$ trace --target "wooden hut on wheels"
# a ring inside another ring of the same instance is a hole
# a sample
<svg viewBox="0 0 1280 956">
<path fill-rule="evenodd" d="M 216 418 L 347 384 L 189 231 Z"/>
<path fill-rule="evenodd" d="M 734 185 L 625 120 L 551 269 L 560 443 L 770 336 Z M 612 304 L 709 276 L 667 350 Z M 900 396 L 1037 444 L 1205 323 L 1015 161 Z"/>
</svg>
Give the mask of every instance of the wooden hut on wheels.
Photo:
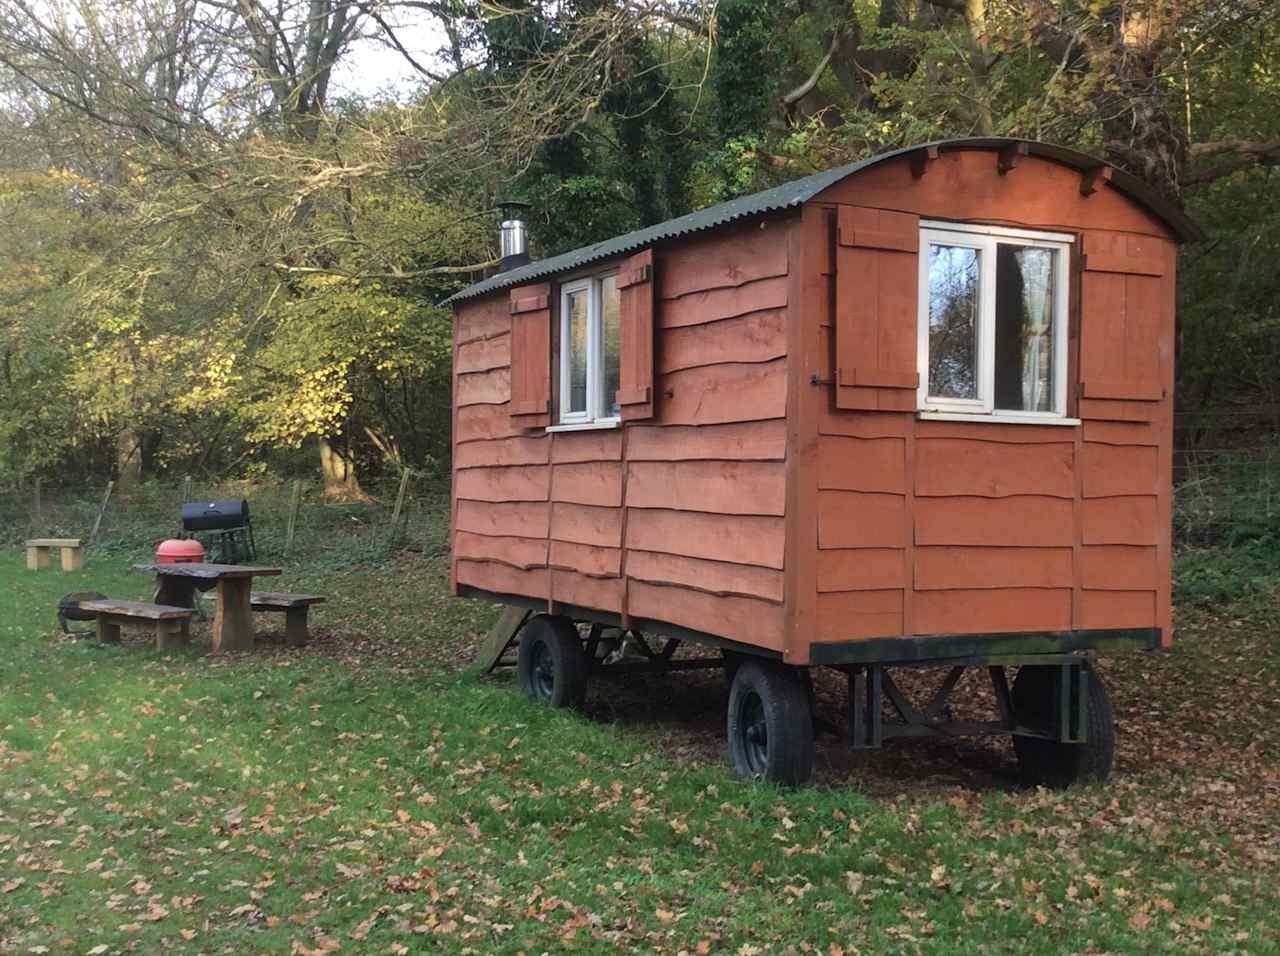
<svg viewBox="0 0 1280 956">
<path fill-rule="evenodd" d="M 1134 177 L 1074 150 L 1028 141 L 966 138 L 894 151 L 548 259 L 529 262 L 513 248 L 514 266 L 455 294 L 452 590 L 523 608 L 489 655 L 513 637 L 521 682 L 532 698 L 561 706 L 579 701 L 589 673 L 717 665 L 730 670 L 729 749 L 739 773 L 798 783 L 811 773 L 814 729 L 810 669 L 824 665 L 848 675 L 848 734 L 854 747 L 874 747 L 893 737 L 965 733 L 1012 734 L 1026 779 L 1057 785 L 1110 772 L 1113 734 L 1108 695 L 1090 664 L 1096 654 L 1170 645 L 1171 474 L 1176 244 L 1197 234 L 1183 214 Z M 995 701 L 991 720 L 953 721 L 946 701 L 967 666 L 988 670 Z M 913 703 L 892 680 L 894 667 L 949 666 L 934 697 Z M 709 646 L 711 655 L 673 654 L 680 641 Z"/>
</svg>

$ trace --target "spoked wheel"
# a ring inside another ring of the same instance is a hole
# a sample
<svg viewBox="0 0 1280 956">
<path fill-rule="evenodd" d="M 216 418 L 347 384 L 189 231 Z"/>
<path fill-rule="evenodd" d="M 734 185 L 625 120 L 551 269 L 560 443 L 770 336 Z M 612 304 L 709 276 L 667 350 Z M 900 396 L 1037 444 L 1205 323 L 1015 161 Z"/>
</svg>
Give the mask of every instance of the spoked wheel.
<svg viewBox="0 0 1280 956">
<path fill-rule="evenodd" d="M 1085 677 L 1087 704 L 1086 740 L 1081 743 L 1066 743 L 1042 738 L 1014 735 L 1013 741 L 1023 782 L 1029 786 L 1064 788 L 1076 783 L 1103 781 L 1109 777 L 1114 759 L 1114 723 L 1109 694 L 1095 671 L 1087 670 Z M 1057 667 L 1029 665 L 1020 668 L 1014 682 L 1011 695 L 1014 712 L 1019 723 L 1034 727 L 1050 727 L 1060 705 Z"/>
<path fill-rule="evenodd" d="M 531 701 L 557 708 L 578 706 L 586 693 L 587 663 L 579 633 L 571 621 L 559 616 L 538 615 L 529 620 L 521 631 L 517 667 L 520 683 Z"/>
<path fill-rule="evenodd" d="M 795 786 L 805 783 L 811 777 L 813 761 L 813 720 L 808 694 L 802 677 L 789 667 L 752 660 L 741 663 L 734 676 L 729 699 L 727 729 L 730 754 L 736 773 L 743 778 L 760 778 L 776 783 Z"/>
</svg>

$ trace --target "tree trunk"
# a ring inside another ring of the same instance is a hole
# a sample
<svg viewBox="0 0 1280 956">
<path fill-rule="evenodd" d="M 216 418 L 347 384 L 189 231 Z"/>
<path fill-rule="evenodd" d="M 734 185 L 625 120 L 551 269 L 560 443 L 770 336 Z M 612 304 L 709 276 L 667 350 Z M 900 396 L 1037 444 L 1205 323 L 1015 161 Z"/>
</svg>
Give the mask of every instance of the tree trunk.
<svg viewBox="0 0 1280 956">
<path fill-rule="evenodd" d="M 117 486 L 121 495 L 129 494 L 141 483 L 143 472 L 142 440 L 139 434 L 131 429 L 121 429 L 117 436 L 117 459 L 118 481 Z"/>
<path fill-rule="evenodd" d="M 327 439 L 319 438 L 320 463 L 324 484 L 324 496 L 329 497 L 349 497 L 362 498 L 366 497 L 359 484 L 354 461 L 346 451 L 337 447 Z"/>
</svg>

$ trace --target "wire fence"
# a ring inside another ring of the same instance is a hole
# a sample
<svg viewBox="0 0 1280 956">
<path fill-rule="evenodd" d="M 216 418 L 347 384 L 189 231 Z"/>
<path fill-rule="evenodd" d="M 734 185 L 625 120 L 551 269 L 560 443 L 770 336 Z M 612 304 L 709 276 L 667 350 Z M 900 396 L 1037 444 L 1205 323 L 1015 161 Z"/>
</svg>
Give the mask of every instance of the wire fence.
<svg viewBox="0 0 1280 956">
<path fill-rule="evenodd" d="M 120 495 L 109 484 L 52 486 L 43 483 L 0 493 L 0 546 L 13 547 L 32 537 L 81 537 L 99 551 L 135 554 L 152 551 L 161 540 L 179 536 L 184 502 L 247 499 L 258 560 L 279 561 L 289 557 L 322 556 L 337 562 L 358 562 L 398 549 L 444 554 L 447 548 L 448 482 L 408 473 L 362 484 L 363 495 L 340 498 L 325 497 L 320 481 L 211 481 L 149 482 Z M 216 552 L 216 534 L 201 535 L 211 558 Z"/>
<path fill-rule="evenodd" d="M 343 499 L 326 498 L 319 481 L 200 481 L 147 483 L 122 496 L 104 482 L 96 485 L 34 485 L 0 492 L 0 546 L 13 547 L 32 537 L 90 537 L 97 525 L 93 546 L 99 550 L 135 553 L 152 550 L 159 541 L 179 535 L 182 503 L 248 498 L 259 558 L 275 560 L 304 555 L 326 555 L 335 560 L 359 560 L 397 548 L 444 554 L 448 546 L 448 481 L 411 473 L 363 483 L 364 495 Z M 1280 446 L 1272 444 L 1257 449 L 1184 449 L 1175 454 L 1174 539 L 1179 546 L 1212 547 L 1273 538 L 1280 547 Z"/>
</svg>

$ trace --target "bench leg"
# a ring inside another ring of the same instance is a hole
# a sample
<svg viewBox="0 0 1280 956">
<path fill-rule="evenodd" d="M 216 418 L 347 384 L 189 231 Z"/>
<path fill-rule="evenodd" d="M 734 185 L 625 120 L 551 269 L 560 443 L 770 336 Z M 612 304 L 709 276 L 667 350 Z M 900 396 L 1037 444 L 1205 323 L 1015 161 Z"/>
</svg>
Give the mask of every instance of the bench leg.
<svg viewBox="0 0 1280 956">
<path fill-rule="evenodd" d="M 156 621 L 156 650 L 167 650 L 182 646 L 186 646 L 189 642 L 189 621 L 185 619 L 172 619 Z"/>
<path fill-rule="evenodd" d="M 49 563 L 49 551 L 48 547 L 31 546 L 26 548 L 26 556 L 27 568 L 31 570 L 39 570 L 47 568 Z"/>
<path fill-rule="evenodd" d="M 61 564 L 63 572 L 69 572 L 81 570 L 83 568 L 84 558 L 83 547 L 69 548 L 64 546 L 61 550 Z"/>
<path fill-rule="evenodd" d="M 98 641 L 105 643 L 119 643 L 121 639 L 121 627 L 119 622 L 103 614 L 99 614 L 96 619 L 96 629 Z"/>
<path fill-rule="evenodd" d="M 213 652 L 247 650 L 253 649 L 254 634 L 250 595 L 251 577 L 239 578 L 222 578 L 218 580 L 218 594 L 217 607 L 212 628 Z"/>
<path fill-rule="evenodd" d="M 285 633 L 287 644 L 291 646 L 300 647 L 306 644 L 309 638 L 307 621 L 309 608 L 305 605 L 286 609 L 286 629 Z"/>
</svg>

